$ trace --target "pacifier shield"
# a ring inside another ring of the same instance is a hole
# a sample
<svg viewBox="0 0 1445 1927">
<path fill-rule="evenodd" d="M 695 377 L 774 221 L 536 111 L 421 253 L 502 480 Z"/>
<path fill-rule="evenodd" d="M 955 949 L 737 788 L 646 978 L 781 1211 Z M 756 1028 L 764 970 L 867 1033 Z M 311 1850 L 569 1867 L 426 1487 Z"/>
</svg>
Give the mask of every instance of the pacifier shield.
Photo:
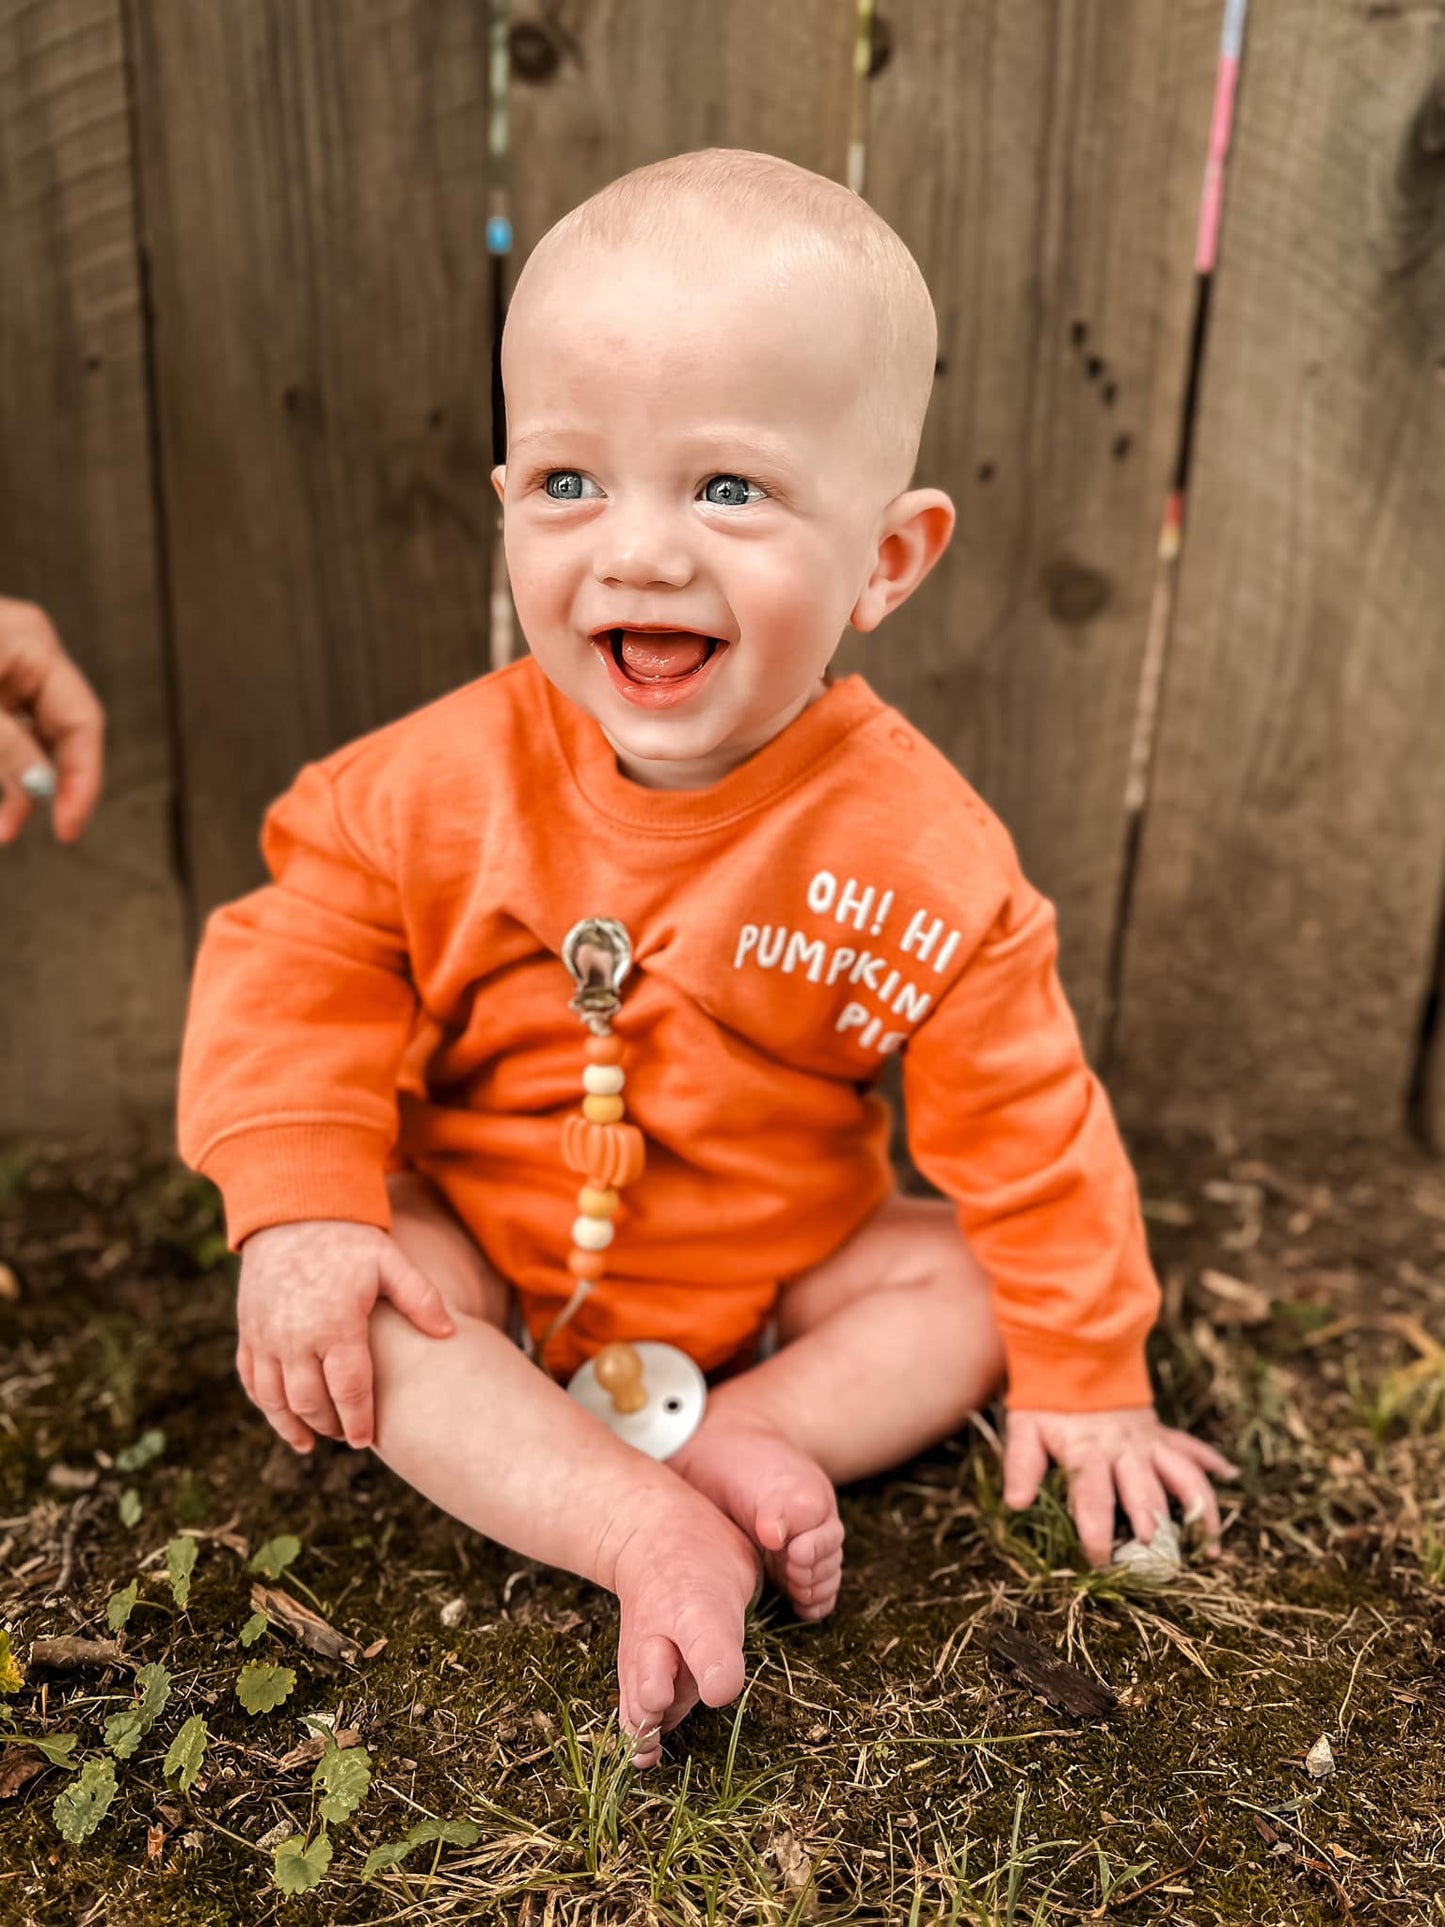
<svg viewBox="0 0 1445 1927">
<path fill-rule="evenodd" d="M 610 1393 L 597 1379 L 594 1361 L 589 1360 L 576 1371 L 567 1385 L 568 1393 L 607 1425 L 621 1440 L 655 1459 L 665 1460 L 682 1447 L 695 1432 L 703 1416 L 707 1396 L 706 1379 L 697 1364 L 676 1346 L 656 1341 L 637 1341 L 631 1347 L 641 1363 L 646 1402 L 638 1411 L 618 1412 Z"/>
</svg>

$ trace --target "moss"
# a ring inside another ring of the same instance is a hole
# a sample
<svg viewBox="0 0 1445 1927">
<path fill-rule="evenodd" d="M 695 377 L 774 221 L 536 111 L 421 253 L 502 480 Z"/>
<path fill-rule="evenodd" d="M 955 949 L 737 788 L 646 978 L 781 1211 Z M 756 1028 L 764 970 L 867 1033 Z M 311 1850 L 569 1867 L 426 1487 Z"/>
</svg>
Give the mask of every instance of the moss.
<svg viewBox="0 0 1445 1927">
<path fill-rule="evenodd" d="M 989 1494 L 987 1449 L 965 1440 L 845 1495 L 850 1564 L 840 1612 L 824 1626 L 799 1626 L 773 1601 L 753 1621 L 746 1706 L 690 1717 L 656 1774 L 633 1781 L 609 1750 L 616 1611 L 605 1594 L 482 1542 L 419 1500 L 374 1460 L 325 1445 L 307 1461 L 279 1452 L 233 1380 L 229 1270 L 207 1263 L 206 1199 L 162 1166 L 139 1176 L 32 1161 L 0 1224 L 26 1296 L 0 1311 L 0 1337 L 25 1369 L 0 1436 L 0 1486 L 8 1515 L 30 1514 L 1 1570 L 57 1558 L 76 1500 L 45 1485 L 47 1464 L 95 1465 L 102 1477 L 81 1515 L 68 1598 L 46 1609 L 45 1586 L 11 1579 L 0 1614 L 19 1634 L 104 1629 L 105 1598 L 179 1527 L 301 1537 L 305 1553 L 284 1581 L 361 1644 L 388 1643 L 356 1669 L 300 1652 L 277 1631 L 243 1653 L 252 1577 L 227 1541 L 204 1536 L 188 1611 L 148 1580 L 126 1636 L 134 1660 L 164 1662 L 175 1680 L 170 1707 L 120 1777 L 116 1805 L 90 1841 L 67 1846 L 50 1820 L 58 1769 L 0 1807 L 1 1918 L 183 1924 L 269 1918 L 267 1832 L 310 1819 L 309 1772 L 279 1765 L 304 1736 L 300 1714 L 326 1711 L 361 1729 L 376 1776 L 319 1892 L 283 1903 L 287 1922 L 371 1921 L 413 1907 L 417 1917 L 501 1922 L 642 1921 L 948 1918 L 966 1880 L 984 1918 L 1003 1918 L 1011 1879 L 1019 1919 L 1070 1920 L 1102 1906 L 1099 1852 L 1122 1901 L 1153 1883 L 1120 1918 L 1318 1923 L 1429 1917 L 1445 1887 L 1434 1861 L 1445 1766 L 1433 1681 L 1445 1610 L 1401 1521 L 1439 1516 L 1441 1443 L 1397 1423 L 1378 1446 L 1348 1398 L 1337 1343 L 1301 1345 L 1362 1302 L 1408 1310 L 1401 1259 L 1427 1273 L 1439 1221 L 1412 1209 L 1409 1165 L 1330 1166 L 1335 1211 L 1301 1234 L 1296 1206 L 1269 1207 L 1247 1273 L 1281 1302 L 1324 1273 L 1352 1276 L 1326 1308 L 1250 1331 L 1211 1326 L 1191 1279 L 1202 1263 L 1230 1268 L 1231 1207 L 1202 1189 L 1229 1169 L 1208 1149 L 1153 1146 L 1145 1186 L 1195 1212 L 1158 1239 L 1161 1263 L 1184 1281 L 1158 1356 L 1176 1412 L 1228 1442 L 1256 1427 L 1249 1497 L 1220 1570 L 1161 1593 L 1110 1591 L 1071 1571 L 1058 1511 L 1009 1521 Z M 1106 1721 L 1071 1722 L 986 1658 L 987 1631 L 1013 1620 L 1115 1689 L 1120 1706 Z M 34 1679 L 14 1707 L 26 1728 L 81 1732 L 88 1754 L 129 1692 L 124 1674 Z M 482 1825 L 476 1849 L 419 1854 L 381 1887 L 358 1882 L 365 1850 L 402 1834 L 421 1810 Z M 183 1718 L 200 1710 L 214 1735 L 201 1784 L 188 1804 L 164 1785 L 160 1761 Z M 278 1711 L 251 1720 L 234 1699 L 235 1673 L 251 1655 L 295 1666 L 297 1689 Z M 123 1479 L 97 1462 L 151 1425 L 166 1431 L 165 1454 Z M 1303 1756 L 1330 1732 L 1339 1772 L 1315 1784 Z M 116 1516 L 123 1484 L 140 1491 L 146 1515 L 133 1533 Z M 1399 1363 L 1398 1351 L 1359 1342 L 1367 1380 Z M 466 1607 L 452 1628 L 439 1615 L 458 1596 Z"/>
</svg>

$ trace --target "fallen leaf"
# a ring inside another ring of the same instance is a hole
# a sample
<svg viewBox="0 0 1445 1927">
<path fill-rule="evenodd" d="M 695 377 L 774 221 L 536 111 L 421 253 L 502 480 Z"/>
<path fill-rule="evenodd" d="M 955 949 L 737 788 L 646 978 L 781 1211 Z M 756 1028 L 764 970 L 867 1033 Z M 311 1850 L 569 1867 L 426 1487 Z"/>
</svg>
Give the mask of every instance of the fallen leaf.
<svg viewBox="0 0 1445 1927">
<path fill-rule="evenodd" d="M 32 1780 L 44 1771 L 48 1762 L 32 1748 L 17 1746 L 7 1748 L 0 1755 L 0 1802 L 13 1798 Z"/>
<path fill-rule="evenodd" d="M 306 1649 L 349 1665 L 355 1665 L 362 1655 L 355 1641 L 340 1633 L 319 1615 L 283 1590 L 258 1584 L 252 1586 L 250 1602 L 254 1612 L 264 1613 L 273 1626 L 279 1624 Z"/>
</svg>

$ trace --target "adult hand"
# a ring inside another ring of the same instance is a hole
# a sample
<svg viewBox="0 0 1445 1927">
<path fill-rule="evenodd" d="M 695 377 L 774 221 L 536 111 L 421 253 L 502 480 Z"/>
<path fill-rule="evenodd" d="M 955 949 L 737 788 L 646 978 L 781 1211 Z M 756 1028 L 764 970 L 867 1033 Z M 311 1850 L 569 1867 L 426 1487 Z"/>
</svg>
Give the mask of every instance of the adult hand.
<svg viewBox="0 0 1445 1927">
<path fill-rule="evenodd" d="M 1069 1504 L 1086 1557 L 1094 1567 L 1108 1564 L 1112 1556 L 1116 1494 L 1138 1538 L 1147 1544 L 1169 1514 L 1169 1492 L 1183 1503 L 1186 1521 L 1204 1523 L 1207 1546 L 1216 1550 L 1221 1528 L 1217 1499 L 1206 1473 L 1225 1478 L 1237 1477 L 1237 1469 L 1214 1448 L 1184 1432 L 1163 1426 L 1152 1406 L 1086 1413 L 1010 1410 L 1007 1421 L 1004 1467 L 1004 1504 L 1018 1511 L 1032 1504 L 1051 1458 L 1063 1466 L 1069 1478 Z"/>
<path fill-rule="evenodd" d="M 10 844 L 20 834 L 37 800 L 53 797 L 53 826 L 58 840 L 68 843 L 79 837 L 90 819 L 101 789 L 105 714 L 89 683 L 67 654 L 45 611 L 27 602 L 0 597 L 0 845 Z"/>
<path fill-rule="evenodd" d="M 370 1445 L 374 1434 L 373 1373 L 368 1334 L 369 1317 L 378 1299 L 385 1299 L 422 1332 L 438 1339 L 452 1336 L 456 1328 L 439 1293 L 381 1228 L 340 1220 L 291 1222 L 256 1231 L 244 1240 L 238 1295 L 238 1370 L 247 1393 L 281 1437 L 297 1451 L 310 1451 L 318 1433 L 345 1440 L 356 1449 Z"/>
</svg>

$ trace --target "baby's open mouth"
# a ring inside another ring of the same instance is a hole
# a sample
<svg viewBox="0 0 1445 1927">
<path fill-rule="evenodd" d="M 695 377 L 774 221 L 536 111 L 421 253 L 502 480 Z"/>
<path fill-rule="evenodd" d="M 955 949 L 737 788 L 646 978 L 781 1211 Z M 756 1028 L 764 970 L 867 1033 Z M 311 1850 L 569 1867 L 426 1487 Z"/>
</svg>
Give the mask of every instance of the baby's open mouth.
<svg viewBox="0 0 1445 1927">
<path fill-rule="evenodd" d="M 635 631 L 618 628 L 607 632 L 605 638 L 619 671 L 630 681 L 638 683 L 669 683 L 682 681 L 698 672 L 722 645 L 720 640 L 690 632 Z"/>
</svg>

